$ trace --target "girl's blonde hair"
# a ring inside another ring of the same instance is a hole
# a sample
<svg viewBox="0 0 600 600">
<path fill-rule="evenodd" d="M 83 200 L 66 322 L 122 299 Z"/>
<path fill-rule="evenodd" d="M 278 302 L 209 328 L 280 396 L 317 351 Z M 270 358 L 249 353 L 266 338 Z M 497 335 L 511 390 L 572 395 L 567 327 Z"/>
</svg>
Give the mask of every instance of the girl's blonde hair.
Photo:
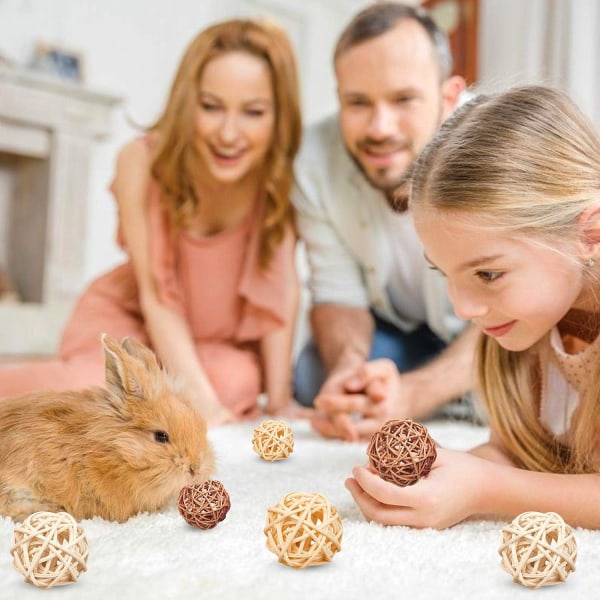
<svg viewBox="0 0 600 600">
<path fill-rule="evenodd" d="M 156 153 L 152 166 L 152 174 L 161 188 L 172 228 L 179 229 L 187 225 L 196 212 L 200 201 L 195 192 L 194 171 L 198 156 L 195 146 L 195 111 L 198 104 L 199 83 L 203 70 L 209 61 L 232 50 L 246 52 L 265 61 L 269 67 L 275 99 L 275 122 L 273 139 L 264 164 L 265 205 L 260 244 L 259 261 L 262 267 L 267 266 L 275 248 L 281 241 L 292 213 L 289 197 L 293 181 L 292 164 L 300 143 L 302 128 L 296 63 L 292 47 L 284 31 L 273 23 L 268 21 L 234 19 L 217 24 L 202 31 L 189 45 L 177 70 L 164 111 L 149 131 L 158 132 Z"/>
<path fill-rule="evenodd" d="M 478 215 L 494 229 L 533 236 L 555 249 L 559 242 L 579 239 L 581 231 L 578 225 L 581 214 L 600 200 L 600 139 L 593 126 L 565 94 L 557 90 L 540 86 L 524 86 L 492 97 L 481 96 L 461 108 L 444 125 L 439 134 L 423 152 L 414 166 L 410 201 L 412 205 L 443 212 L 449 218 L 458 211 L 463 216 Z M 591 472 L 600 470 L 600 361 L 589 375 L 589 384 L 573 417 L 567 446 L 560 444 L 542 425 L 539 419 L 540 379 L 540 355 L 537 347 L 521 352 L 513 352 L 502 348 L 495 339 L 481 335 L 477 356 L 478 385 L 492 426 L 516 463 L 527 469 L 571 473 Z"/>
</svg>

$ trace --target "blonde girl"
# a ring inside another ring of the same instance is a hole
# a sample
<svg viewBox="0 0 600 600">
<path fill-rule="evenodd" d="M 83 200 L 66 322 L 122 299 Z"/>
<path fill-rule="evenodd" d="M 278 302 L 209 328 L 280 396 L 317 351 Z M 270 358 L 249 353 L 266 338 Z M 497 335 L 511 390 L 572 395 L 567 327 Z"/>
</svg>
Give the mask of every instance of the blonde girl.
<svg viewBox="0 0 600 600">
<path fill-rule="evenodd" d="M 300 142 L 301 123 L 295 60 L 289 40 L 280 28 L 269 22 L 236 19 L 216 24 L 200 32 L 188 47 L 177 70 L 164 110 L 154 125 L 120 151 L 112 188 L 119 210 L 119 241 L 128 254 L 127 262 L 91 284 L 79 302 L 63 336 L 57 360 L 0 368 L 0 398 L 44 388 L 64 389 L 103 383 L 103 369 L 99 338 L 102 331 L 119 338 L 129 334 L 150 345 L 171 370 L 182 377 L 210 425 L 258 414 L 257 397 L 262 390 L 268 395 L 267 411 L 278 414 L 290 408 L 290 359 L 298 290 L 294 267 L 294 237 L 289 196 L 292 180 L 292 163 Z"/>
<path fill-rule="evenodd" d="M 600 221 L 600 139 L 597 132 L 565 94 L 547 87 L 525 86 L 494 96 L 477 98 L 455 114 L 421 156 L 413 174 L 411 201 L 416 227 L 431 266 L 443 273 L 456 314 L 471 321 L 482 330 L 476 362 L 479 388 L 490 421 L 490 442 L 465 453 L 441 449 L 431 475 L 410 488 L 396 488 L 362 467 L 355 468 L 347 486 L 367 517 L 386 524 L 447 527 L 479 512 L 513 516 L 525 510 L 556 511 L 573 525 L 600 529 Z"/>
</svg>

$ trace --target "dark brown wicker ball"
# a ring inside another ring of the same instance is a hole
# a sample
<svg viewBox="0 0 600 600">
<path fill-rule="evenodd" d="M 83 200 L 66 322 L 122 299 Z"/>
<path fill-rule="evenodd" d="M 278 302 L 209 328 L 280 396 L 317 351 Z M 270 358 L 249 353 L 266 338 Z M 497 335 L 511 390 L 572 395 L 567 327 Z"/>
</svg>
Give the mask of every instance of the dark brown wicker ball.
<svg viewBox="0 0 600 600">
<path fill-rule="evenodd" d="M 435 443 L 424 426 L 411 420 L 391 420 L 386 423 L 372 437 L 367 450 L 367 454 L 371 463 L 382 479 L 403 487 L 415 484 L 419 479 L 428 475 L 437 456 Z"/>
<path fill-rule="evenodd" d="M 178 499 L 178 510 L 187 523 L 204 530 L 213 528 L 226 517 L 231 505 L 229 496 L 222 483 L 216 480 L 209 480 L 201 484 L 194 484 L 181 489 Z"/>
</svg>

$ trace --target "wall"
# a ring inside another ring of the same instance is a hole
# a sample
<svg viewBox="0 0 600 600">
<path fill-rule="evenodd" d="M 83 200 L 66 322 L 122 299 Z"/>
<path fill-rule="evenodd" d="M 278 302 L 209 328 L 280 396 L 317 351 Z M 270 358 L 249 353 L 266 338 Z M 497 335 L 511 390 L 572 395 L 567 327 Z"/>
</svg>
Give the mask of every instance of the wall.
<svg viewBox="0 0 600 600">
<path fill-rule="evenodd" d="M 128 120 L 144 124 L 151 122 L 160 110 L 174 69 L 185 46 L 198 30 L 210 23 L 225 18 L 248 15 L 267 15 L 279 20 L 288 31 L 298 53 L 301 75 L 303 105 L 306 120 L 310 122 L 335 109 L 335 92 L 330 57 L 334 42 L 341 28 L 356 11 L 368 2 L 361 0 L 105 0 L 98 2 L 75 0 L 0 0 L 0 54 L 20 64 L 27 63 L 36 41 L 40 40 L 78 50 L 84 56 L 86 81 L 89 86 L 121 95 L 125 101 L 114 117 L 114 135 L 100 144 L 94 159 L 89 195 L 81 200 L 88 203 L 88 232 L 86 249 L 86 278 L 90 279 L 123 258 L 113 243 L 115 212 L 108 190 L 117 149 L 136 132 Z M 513 83 L 544 80 L 565 85 L 596 122 L 600 124 L 600 35 L 600 3 L 594 0 L 481 0 L 480 47 L 481 89 L 498 89 Z"/>
<path fill-rule="evenodd" d="M 13 180 L 9 163 L 10 159 L 6 158 L 0 158 L 0 240 L 5 240 L 7 236 L 9 200 L 13 187 Z M 4 244 L 0 244 L 0 265 L 6 265 L 6 249 Z"/>
<path fill-rule="evenodd" d="M 107 190 L 113 171 L 114 160 L 119 147 L 137 133 L 130 123 L 148 124 L 156 118 L 162 106 L 176 66 L 187 44 L 200 29 L 211 23 L 225 18 L 259 15 L 276 19 L 286 28 L 298 53 L 301 74 L 303 106 L 307 122 L 313 120 L 335 109 L 335 91 L 330 63 L 333 44 L 342 25 L 365 2 L 356 0 L 310 0 L 300 3 L 289 0 L 158 0 L 105 0 L 98 2 L 70 0 L 0 0 L 0 55 L 22 65 L 28 62 L 38 40 L 79 51 L 84 58 L 85 81 L 90 87 L 122 96 L 125 102 L 114 114 L 114 135 L 98 145 L 94 159 L 88 199 L 88 228 L 86 259 L 86 279 L 90 279 L 123 259 L 114 242 L 115 212 L 112 198 Z M 0 220 L 4 216 L 0 206 Z"/>
<path fill-rule="evenodd" d="M 479 52 L 480 90 L 496 91 L 511 85 L 526 83 L 540 83 L 562 87 L 568 91 L 573 98 L 594 122 L 600 128 L 600 2 L 595 0 L 481 0 L 480 19 L 480 45 Z"/>
</svg>

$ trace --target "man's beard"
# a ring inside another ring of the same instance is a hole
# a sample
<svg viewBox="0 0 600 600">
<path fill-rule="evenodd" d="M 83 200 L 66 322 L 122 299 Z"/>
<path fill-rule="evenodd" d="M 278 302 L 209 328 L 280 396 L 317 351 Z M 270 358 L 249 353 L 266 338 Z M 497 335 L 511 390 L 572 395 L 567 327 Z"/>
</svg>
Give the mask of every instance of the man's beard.
<svg viewBox="0 0 600 600">
<path fill-rule="evenodd" d="M 410 163 L 400 176 L 384 185 L 379 181 L 373 178 L 358 159 L 349 150 L 348 153 L 358 169 L 373 188 L 377 189 L 383 193 L 390 208 L 395 212 L 401 213 L 406 211 L 408 204 L 408 190 L 413 168 L 416 158 Z M 379 170 L 384 174 L 385 169 Z"/>
<path fill-rule="evenodd" d="M 410 189 L 410 183 L 412 178 L 413 168 L 416 161 L 416 157 L 404 172 L 394 188 L 385 192 L 385 197 L 389 207 L 395 212 L 400 213 L 405 212 L 408 208 Z"/>
<path fill-rule="evenodd" d="M 405 212 L 408 207 L 410 189 L 410 185 L 415 165 L 420 154 L 424 147 L 422 147 L 414 154 L 413 159 L 400 175 L 393 181 L 383 184 L 372 177 L 356 157 L 346 148 L 347 151 L 359 170 L 367 180 L 371 186 L 383 192 L 389 207 L 395 212 L 400 213 Z M 360 150 L 364 148 L 390 145 L 389 139 L 381 141 L 369 140 L 368 138 L 360 141 L 357 145 Z M 409 151 L 414 150 L 414 144 L 412 140 L 408 141 L 392 144 L 391 148 Z M 440 99 L 434 137 L 443 121 L 443 107 Z M 384 168 L 379 170 L 384 176 L 386 168 Z"/>
</svg>

